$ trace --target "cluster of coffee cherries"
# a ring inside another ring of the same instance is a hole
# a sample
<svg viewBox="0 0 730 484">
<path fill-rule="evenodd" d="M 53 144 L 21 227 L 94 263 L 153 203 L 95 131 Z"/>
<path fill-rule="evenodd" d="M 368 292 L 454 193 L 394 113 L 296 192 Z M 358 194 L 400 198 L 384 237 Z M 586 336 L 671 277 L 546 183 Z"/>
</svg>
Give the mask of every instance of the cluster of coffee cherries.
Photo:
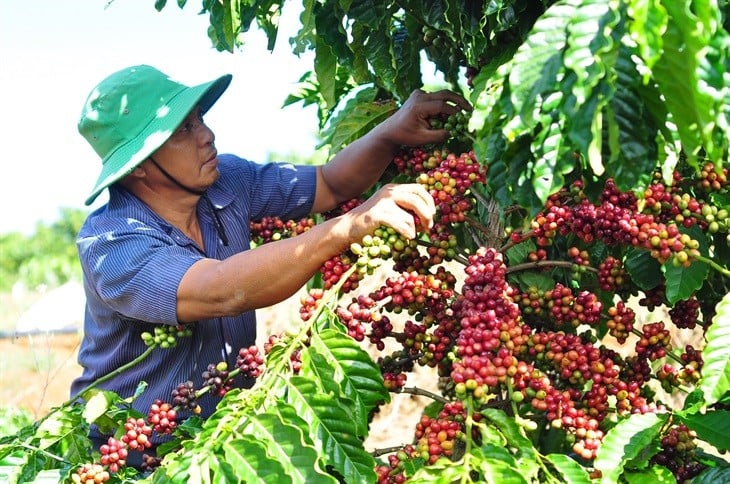
<svg viewBox="0 0 730 484">
<path fill-rule="evenodd" d="M 430 118 L 429 122 L 432 129 L 444 129 L 449 131 L 450 135 L 451 143 L 465 145 L 473 145 L 472 134 L 469 129 L 470 113 L 462 110 L 449 115 L 443 114 Z"/>
<path fill-rule="evenodd" d="M 97 463 L 86 463 L 79 467 L 70 477 L 72 482 L 76 484 L 98 484 L 110 481 L 111 475 L 107 468 L 101 464 Z"/>
<path fill-rule="evenodd" d="M 242 376 L 248 378 L 257 378 L 263 373 L 265 361 L 265 356 L 256 345 L 250 345 L 252 346 L 241 348 L 239 351 L 236 363 L 236 368 L 240 370 Z"/>
<path fill-rule="evenodd" d="M 90 483 L 100 483 L 110 481 L 112 474 L 118 473 L 127 463 L 129 452 L 143 452 L 152 446 L 151 437 L 154 428 L 143 418 L 129 417 L 123 427 L 124 432 L 119 439 L 112 436 L 108 438 L 107 442 L 101 445 L 99 450 L 101 456 L 99 462 L 93 463 L 87 463 L 79 467 L 71 477 L 72 482 L 83 484 Z"/>
<path fill-rule="evenodd" d="M 407 482 L 409 470 L 426 465 L 435 463 L 441 457 L 457 459 L 463 451 L 465 438 L 465 422 L 467 418 L 467 412 L 462 402 L 458 400 L 446 403 L 436 417 L 422 416 L 416 424 L 414 433 L 415 437 L 414 443 L 404 445 L 402 449 L 388 456 L 388 462 L 378 465 L 375 470 L 378 477 L 378 484 L 390 484 Z M 481 422 L 481 414 L 476 413 L 472 417 L 475 422 Z M 479 440 L 479 432 L 475 428 L 473 437 Z"/>
<path fill-rule="evenodd" d="M 541 292 L 534 288 L 530 288 L 525 292 L 519 293 L 514 296 L 514 301 L 521 306 L 523 317 L 528 321 L 538 322 L 542 326 L 546 325 L 550 320 L 557 329 L 568 325 L 576 328 L 583 324 L 593 326 L 600 322 L 603 305 L 596 294 L 586 290 L 580 291 L 576 295 L 569 287 L 557 282 L 553 288 Z"/>
<path fill-rule="evenodd" d="M 310 217 L 306 217 L 298 220 L 283 220 L 277 217 L 265 217 L 259 220 L 253 221 L 250 224 L 251 242 L 257 245 L 261 245 L 270 242 L 293 237 L 302 233 L 310 229 L 316 224 L 316 220 Z"/>
<path fill-rule="evenodd" d="M 700 474 L 706 467 L 695 459 L 695 452 L 697 445 L 695 441 L 697 433 L 690 429 L 682 423 L 672 426 L 668 429 L 661 439 L 661 450 L 652 457 L 652 462 L 663 466 L 669 469 L 675 477 L 677 482 L 688 482 L 694 477 Z"/>
<path fill-rule="evenodd" d="M 703 365 L 702 353 L 688 343 L 679 358 L 682 366 L 678 368 L 670 363 L 665 363 L 656 371 L 656 375 L 662 386 L 667 392 L 671 393 L 675 388 L 682 384 L 692 385 L 697 384 L 700 378 Z"/>
<path fill-rule="evenodd" d="M 622 262 L 614 257 L 609 255 L 604 260 L 599 263 L 597 275 L 599 287 L 604 291 L 616 293 L 620 295 L 626 295 L 631 292 L 631 281 L 627 271 L 624 268 Z"/>
<path fill-rule="evenodd" d="M 719 232 L 728 233 L 730 214 L 727 209 L 717 207 L 710 202 L 712 193 L 727 192 L 727 168 L 718 169 L 711 163 L 705 163 L 701 168 L 699 177 L 693 178 L 699 181 L 695 186 L 689 186 L 681 174 L 675 171 L 670 185 L 665 184 L 660 178 L 659 173 L 654 175 L 655 182 L 649 185 L 645 190 L 643 195 L 644 203 L 644 211 L 652 213 L 659 221 L 680 223 L 685 227 L 690 227 L 696 224 L 713 235 Z"/>
<path fill-rule="evenodd" d="M 164 349 L 171 348 L 176 346 L 178 338 L 188 337 L 192 335 L 192 329 L 186 325 L 177 325 L 173 326 L 169 325 L 156 325 L 154 329 L 153 333 L 148 332 L 144 332 L 140 335 L 146 346 L 155 345 Z"/>
<path fill-rule="evenodd" d="M 654 214 L 642 212 L 639 208 L 639 201 L 633 193 L 621 192 L 610 178 L 606 183 L 597 205 L 591 202 L 582 191 L 582 182 L 576 182 L 569 188 L 565 188 L 549 197 L 544 211 L 537 215 L 531 222 L 532 235 L 538 244 L 544 246 L 550 245 L 557 235 L 574 234 L 586 243 L 599 240 L 609 246 L 620 245 L 641 248 L 649 251 L 651 255 L 661 263 L 671 260 L 675 264 L 687 267 L 699 254 L 699 242 L 682 232 L 676 222 L 664 223 Z"/>
<path fill-rule="evenodd" d="M 516 374 L 518 361 L 514 356 L 515 351 L 527 343 L 527 339 L 530 329 L 521 322 L 519 307 L 512 301 L 515 291 L 506 281 L 506 267 L 503 261 L 502 254 L 495 249 L 482 247 L 469 257 L 469 263 L 465 269 L 466 277 L 460 294 L 453 303 L 452 307 L 460 325 L 456 339 L 456 347 L 452 356 L 451 378 L 456 385 L 458 394 L 464 390 L 483 402 L 490 387 L 494 388 Z"/>
<path fill-rule="evenodd" d="M 669 315 L 673 324 L 678 328 L 683 329 L 694 329 L 697 325 L 699 321 L 700 309 L 700 304 L 697 298 L 693 296 L 685 300 L 678 300 L 670 310 L 669 308 Z"/>
<path fill-rule="evenodd" d="M 216 364 L 210 363 L 202 375 L 203 381 L 203 386 L 211 389 L 209 390 L 221 398 L 233 388 L 233 380 L 230 376 L 227 363 L 223 361 Z M 237 366 L 241 368 L 241 373 L 248 373 L 248 369 L 250 365 L 246 362 L 246 371 L 242 366 L 237 364 Z M 244 350 L 242 348 L 239 352 L 239 358 L 241 358 L 240 352 Z"/>
<path fill-rule="evenodd" d="M 263 346 L 265 356 L 269 354 L 273 351 L 275 347 L 288 345 L 292 339 L 292 335 L 285 333 L 280 334 L 271 334 Z M 301 353 L 301 348 L 297 348 L 291 355 L 289 359 L 289 368 L 292 373 L 296 375 L 300 372 L 302 366 Z"/>
<path fill-rule="evenodd" d="M 607 311 L 608 318 L 606 322 L 609 334 L 615 338 L 619 344 L 625 343 L 629 335 L 633 332 L 634 324 L 636 320 L 636 315 L 634 311 L 622 301 L 618 301 L 615 306 L 610 307 Z"/>
</svg>

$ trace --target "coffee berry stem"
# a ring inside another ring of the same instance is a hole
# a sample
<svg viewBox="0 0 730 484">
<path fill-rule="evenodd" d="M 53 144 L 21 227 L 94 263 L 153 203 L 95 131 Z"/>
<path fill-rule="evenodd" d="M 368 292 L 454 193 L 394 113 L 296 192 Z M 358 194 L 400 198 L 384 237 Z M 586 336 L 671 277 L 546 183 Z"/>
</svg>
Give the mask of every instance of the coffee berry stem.
<svg viewBox="0 0 730 484">
<path fill-rule="evenodd" d="M 535 231 L 531 229 L 527 231 L 522 233 L 512 232 L 509 238 L 505 244 L 498 250 L 503 253 L 504 253 L 513 246 L 517 245 L 530 238 L 534 235 Z"/>
<path fill-rule="evenodd" d="M 117 376 L 141 362 L 159 345 L 153 343 L 141 354 L 136 358 L 125 364 L 117 368 L 113 371 L 99 378 L 80 391 L 78 395 L 83 397 L 84 394 L 100 385 L 101 384 Z M 62 408 L 70 404 L 75 401 L 75 398 L 66 401 L 60 408 Z"/>
<path fill-rule="evenodd" d="M 730 269 L 721 266 L 713 260 L 700 255 L 696 255 L 692 257 L 698 261 L 706 263 L 726 277 L 730 277 Z"/>
<path fill-rule="evenodd" d="M 28 450 L 32 452 L 39 452 L 48 457 L 52 459 L 62 463 L 66 465 L 72 465 L 72 463 L 67 461 L 60 456 L 51 453 L 44 449 L 30 445 L 24 442 L 18 442 L 17 445 Z"/>
<path fill-rule="evenodd" d="M 547 267 L 561 267 L 571 269 L 576 265 L 574 262 L 557 260 L 539 260 L 541 261 L 527 262 L 510 266 L 506 269 L 506 273 L 512 273 L 524 270 L 532 270 Z M 588 266 L 582 266 L 585 270 L 597 273 L 598 269 Z"/>
<path fill-rule="evenodd" d="M 470 395 L 463 401 L 466 412 L 466 417 L 464 422 L 465 445 L 464 457 L 467 458 L 471 455 L 471 449 L 473 441 L 473 427 L 475 423 L 479 426 L 479 423 L 474 421 L 473 417 L 474 411 L 474 404 L 473 397 Z"/>
<path fill-rule="evenodd" d="M 393 453 L 402 450 L 405 444 L 390 447 L 375 449 L 370 452 L 370 456 L 377 457 L 384 455 Z"/>
<path fill-rule="evenodd" d="M 516 399 L 512 397 L 514 393 L 521 393 L 514 390 L 512 382 L 510 378 L 506 378 L 507 394 L 507 400 L 510 404 L 513 416 L 518 416 L 520 415 Z"/>
<path fill-rule="evenodd" d="M 404 387 L 399 390 L 399 393 L 403 393 L 420 396 L 424 396 L 429 398 L 440 403 L 445 404 L 450 402 L 450 400 L 442 396 L 424 389 L 417 387 Z"/>
</svg>

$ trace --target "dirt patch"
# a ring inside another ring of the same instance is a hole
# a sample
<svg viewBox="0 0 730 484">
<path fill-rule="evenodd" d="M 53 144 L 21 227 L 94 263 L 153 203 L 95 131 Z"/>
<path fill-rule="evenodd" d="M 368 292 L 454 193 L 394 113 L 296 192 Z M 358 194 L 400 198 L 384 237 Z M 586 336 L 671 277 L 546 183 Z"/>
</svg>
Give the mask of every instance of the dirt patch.
<svg viewBox="0 0 730 484">
<path fill-rule="evenodd" d="M 46 415 L 50 409 L 61 404 L 69 398 L 69 389 L 71 381 L 80 374 L 81 370 L 76 361 L 76 357 L 81 338 L 79 334 L 41 334 L 0 339 L 0 373 L 2 380 L 0 387 L 0 399 L 4 406 L 26 409 L 36 418 Z"/>
</svg>

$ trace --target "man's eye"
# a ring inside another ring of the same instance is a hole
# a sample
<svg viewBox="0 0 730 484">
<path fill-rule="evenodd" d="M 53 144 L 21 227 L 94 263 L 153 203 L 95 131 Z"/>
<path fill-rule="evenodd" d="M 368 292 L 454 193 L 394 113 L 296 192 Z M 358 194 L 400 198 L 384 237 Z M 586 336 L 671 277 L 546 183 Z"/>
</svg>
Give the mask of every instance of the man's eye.
<svg viewBox="0 0 730 484">
<path fill-rule="evenodd" d="M 194 123 L 190 122 L 185 122 L 187 123 L 182 124 L 177 130 L 175 134 L 185 134 L 193 131 L 194 127 L 195 127 Z"/>
<path fill-rule="evenodd" d="M 196 130 L 196 129 L 204 124 L 203 118 L 202 114 L 198 114 L 195 118 L 190 118 L 179 127 L 175 133 L 176 134 L 187 134 L 192 132 Z"/>
</svg>

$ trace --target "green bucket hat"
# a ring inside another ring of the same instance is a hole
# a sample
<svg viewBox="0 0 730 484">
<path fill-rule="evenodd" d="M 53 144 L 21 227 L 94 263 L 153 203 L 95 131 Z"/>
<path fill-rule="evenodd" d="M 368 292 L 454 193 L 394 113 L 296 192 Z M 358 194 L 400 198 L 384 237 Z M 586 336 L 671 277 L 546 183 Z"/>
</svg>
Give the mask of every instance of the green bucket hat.
<svg viewBox="0 0 730 484">
<path fill-rule="evenodd" d="M 103 190 L 130 173 L 165 142 L 197 105 L 203 114 L 214 104 L 230 84 L 232 75 L 224 75 L 210 82 L 191 87 L 179 83 L 153 67 L 139 64 L 113 73 L 94 88 L 86 100 L 78 125 L 78 130 L 102 159 L 102 169 L 94 187 L 85 204 L 90 205 Z"/>
</svg>

